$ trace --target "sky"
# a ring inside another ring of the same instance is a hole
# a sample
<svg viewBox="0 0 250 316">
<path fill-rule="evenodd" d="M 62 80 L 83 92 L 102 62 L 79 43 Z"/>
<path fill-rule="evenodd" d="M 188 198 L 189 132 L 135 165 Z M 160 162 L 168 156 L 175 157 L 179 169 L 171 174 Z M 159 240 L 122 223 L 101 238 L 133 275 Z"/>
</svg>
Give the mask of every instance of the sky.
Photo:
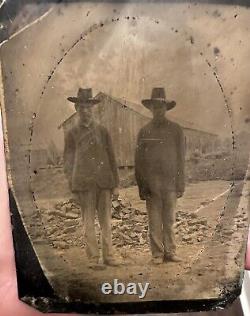
<svg viewBox="0 0 250 316">
<path fill-rule="evenodd" d="M 106 4 L 90 5 L 86 4 L 59 6 L 36 27 L 28 31 L 29 36 L 20 36 L 20 45 L 29 38 L 31 50 L 38 61 L 32 67 L 46 76 L 42 70 L 49 63 L 56 62 L 68 50 L 67 54 L 56 68 L 46 87 L 42 98 L 38 98 L 39 107 L 34 134 L 38 138 L 51 138 L 56 140 L 61 131 L 57 130 L 58 125 L 74 111 L 72 104 L 67 101 L 67 96 L 76 95 L 79 87 L 92 87 L 94 95 L 101 91 L 116 97 L 137 103 L 140 109 L 142 99 L 149 98 L 153 87 L 165 87 L 167 98 L 176 100 L 177 107 L 171 111 L 171 115 L 178 119 L 188 121 L 224 136 L 231 135 L 231 123 L 236 131 L 248 130 L 250 113 L 249 95 L 250 67 L 248 63 L 250 47 L 249 37 L 249 27 L 250 9 L 236 6 L 180 4 Z M 83 39 L 70 49 L 81 33 L 87 30 L 87 26 L 100 22 L 104 25 L 86 33 Z M 27 95 L 33 93 L 33 100 L 38 92 L 30 91 Z M 18 58 L 23 53 L 19 51 L 13 58 Z M 27 64 L 32 62 L 28 56 Z M 38 41 L 43 47 L 37 47 Z"/>
</svg>

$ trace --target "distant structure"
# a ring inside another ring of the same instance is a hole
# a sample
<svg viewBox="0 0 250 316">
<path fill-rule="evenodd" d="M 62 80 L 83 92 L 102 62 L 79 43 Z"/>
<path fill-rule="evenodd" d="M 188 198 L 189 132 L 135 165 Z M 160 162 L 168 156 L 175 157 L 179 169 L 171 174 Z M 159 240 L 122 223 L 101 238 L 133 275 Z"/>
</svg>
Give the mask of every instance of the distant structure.
<svg viewBox="0 0 250 316">
<path fill-rule="evenodd" d="M 148 123 L 151 118 L 150 112 L 141 105 L 126 101 L 126 100 L 116 98 L 101 92 L 95 96 L 102 101 L 94 109 L 94 116 L 97 121 L 108 129 L 113 141 L 113 144 L 117 160 L 120 171 L 125 179 L 128 175 L 133 173 L 134 163 L 134 158 L 137 135 L 141 127 Z M 212 132 L 197 128 L 192 123 L 186 122 L 173 118 L 173 116 L 168 114 L 169 119 L 178 123 L 183 127 L 186 145 L 186 158 L 189 159 L 194 154 L 198 155 L 210 153 L 216 151 L 218 144 L 218 136 Z M 75 124 L 77 117 L 75 112 L 61 124 L 58 129 L 63 128 L 64 132 L 65 132 Z"/>
</svg>

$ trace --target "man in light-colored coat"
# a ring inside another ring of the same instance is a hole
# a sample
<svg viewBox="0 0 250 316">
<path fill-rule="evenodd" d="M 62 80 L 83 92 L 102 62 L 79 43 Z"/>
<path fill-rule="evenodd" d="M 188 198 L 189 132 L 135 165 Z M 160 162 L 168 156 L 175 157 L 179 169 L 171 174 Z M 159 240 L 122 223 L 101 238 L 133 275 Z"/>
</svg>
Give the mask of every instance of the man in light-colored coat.
<svg viewBox="0 0 250 316">
<path fill-rule="evenodd" d="M 165 96 L 165 92 L 164 88 L 153 88 L 151 99 L 142 100 L 142 104 L 148 108 L 153 114 L 153 119 L 139 131 L 136 150 L 135 165 L 135 175 L 139 189 L 140 199 L 146 200 L 146 204 L 149 221 L 149 232 L 152 255 L 153 256 L 152 263 L 159 264 L 165 261 L 173 261 L 177 262 L 182 260 L 176 254 L 176 247 L 174 231 L 176 200 L 183 195 L 185 186 L 184 179 L 184 142 L 183 131 L 179 125 L 169 120 L 165 117 L 165 113 L 176 105 L 175 101 L 168 101 Z"/>
<path fill-rule="evenodd" d="M 92 106 L 100 102 L 96 99 L 92 98 L 92 90 L 79 88 L 77 97 L 69 97 L 68 100 L 74 103 L 78 116 L 78 122 L 66 132 L 65 136 L 64 159 L 64 170 L 69 182 L 70 187 L 72 192 L 78 195 L 79 200 L 85 225 L 86 250 L 91 265 L 95 266 L 100 266 L 100 260 L 98 244 L 95 229 L 95 215 L 97 211 L 102 237 L 102 247 L 103 263 L 109 265 L 117 265 L 112 253 L 111 222 L 111 202 L 112 194 L 116 199 L 119 195 L 118 186 L 119 182 L 117 166 L 110 136 L 106 128 L 98 124 L 93 120 L 92 111 Z"/>
</svg>

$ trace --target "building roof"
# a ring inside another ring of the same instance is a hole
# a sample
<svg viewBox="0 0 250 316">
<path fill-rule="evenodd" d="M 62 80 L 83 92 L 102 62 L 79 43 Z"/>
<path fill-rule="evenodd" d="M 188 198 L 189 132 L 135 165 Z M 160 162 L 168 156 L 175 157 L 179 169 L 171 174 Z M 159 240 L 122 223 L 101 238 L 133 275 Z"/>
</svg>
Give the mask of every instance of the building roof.
<svg viewBox="0 0 250 316">
<path fill-rule="evenodd" d="M 124 98 L 117 98 L 106 94 L 102 92 L 101 92 L 97 94 L 96 97 L 97 98 L 101 96 L 104 96 L 119 103 L 125 107 L 138 113 L 139 114 L 144 116 L 150 118 L 152 117 L 151 112 L 148 110 L 142 105 L 129 101 Z"/>
<path fill-rule="evenodd" d="M 117 98 L 102 92 L 100 92 L 94 97 L 97 98 L 104 97 L 117 102 L 121 104 L 122 106 L 127 108 L 137 113 L 138 114 L 148 118 L 152 118 L 152 116 L 149 110 L 148 110 L 142 105 L 129 101 L 124 98 Z M 177 118 L 173 115 L 174 114 L 168 113 L 168 118 L 177 123 L 181 125 L 183 128 L 197 131 L 209 134 L 214 136 L 218 135 L 209 130 L 191 122 Z M 75 112 L 63 122 L 62 122 L 58 128 L 60 128 L 75 115 L 76 112 Z"/>
<path fill-rule="evenodd" d="M 116 98 L 112 96 L 102 92 L 100 92 L 93 98 L 108 98 L 111 102 L 112 100 L 119 103 L 124 107 L 129 109 L 135 112 L 140 115 L 150 118 L 152 117 L 151 113 L 142 105 L 137 104 L 126 100 L 123 98 Z M 58 128 L 60 128 L 75 115 L 76 112 L 75 112 L 64 121 L 60 124 Z"/>
</svg>

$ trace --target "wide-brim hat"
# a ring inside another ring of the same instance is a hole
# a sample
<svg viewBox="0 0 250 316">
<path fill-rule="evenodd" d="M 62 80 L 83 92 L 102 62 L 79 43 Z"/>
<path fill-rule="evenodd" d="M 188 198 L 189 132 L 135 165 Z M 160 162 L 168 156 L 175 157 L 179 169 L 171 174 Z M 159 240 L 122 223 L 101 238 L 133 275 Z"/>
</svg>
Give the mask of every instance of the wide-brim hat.
<svg viewBox="0 0 250 316">
<path fill-rule="evenodd" d="M 79 103 L 83 103 L 87 106 L 91 106 L 96 104 L 100 102 L 100 100 L 93 98 L 92 93 L 92 89 L 90 88 L 82 89 L 84 88 L 79 88 L 77 95 L 77 97 L 71 97 L 71 96 L 66 99 L 71 102 L 76 104 Z"/>
<path fill-rule="evenodd" d="M 153 88 L 152 91 L 151 98 L 149 99 L 144 99 L 141 101 L 144 106 L 149 109 L 153 107 L 152 106 L 159 104 L 163 104 L 166 106 L 167 110 L 170 110 L 176 106 L 176 102 L 174 100 L 170 100 L 166 99 L 165 89 L 161 87 L 159 88 Z"/>
</svg>

